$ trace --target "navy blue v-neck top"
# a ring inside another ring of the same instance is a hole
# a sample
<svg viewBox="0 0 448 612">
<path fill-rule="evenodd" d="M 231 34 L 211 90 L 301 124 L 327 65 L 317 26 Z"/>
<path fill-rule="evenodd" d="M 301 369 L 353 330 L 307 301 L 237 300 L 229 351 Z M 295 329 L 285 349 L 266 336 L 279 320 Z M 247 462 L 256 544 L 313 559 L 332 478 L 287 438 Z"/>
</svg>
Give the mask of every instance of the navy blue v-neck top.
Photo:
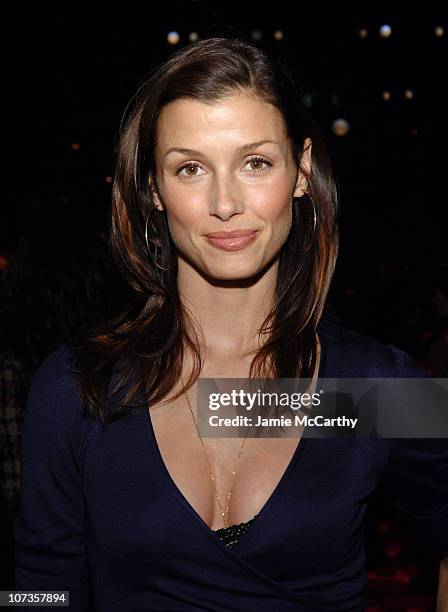
<svg viewBox="0 0 448 612">
<path fill-rule="evenodd" d="M 410 519 L 418 537 L 431 553 L 448 557 L 448 439 L 302 438 L 277 487 L 235 547 L 227 547 L 191 506 L 174 483 L 161 457 L 148 409 L 111 423 L 106 430 L 82 412 L 75 378 L 70 369 L 69 350 L 62 346 L 48 357 L 33 379 L 23 427 L 20 511 L 14 525 L 16 590 L 70 590 L 70 611 L 88 611 L 89 588 L 98 612 L 199 611 L 269 612 L 358 611 L 364 610 L 365 564 L 364 533 L 366 510 L 370 495 L 382 481 L 400 510 Z M 322 349 L 319 377 L 424 377 L 424 371 L 415 369 L 408 353 L 327 321 L 321 321 L 318 328 Z"/>
</svg>

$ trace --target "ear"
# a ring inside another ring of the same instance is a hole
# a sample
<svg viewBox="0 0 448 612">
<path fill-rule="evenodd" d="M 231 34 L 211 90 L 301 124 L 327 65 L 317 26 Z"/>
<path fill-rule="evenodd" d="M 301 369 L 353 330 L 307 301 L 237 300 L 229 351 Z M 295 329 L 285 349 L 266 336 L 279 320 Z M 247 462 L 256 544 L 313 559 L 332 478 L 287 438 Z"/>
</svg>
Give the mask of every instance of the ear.
<svg viewBox="0 0 448 612">
<path fill-rule="evenodd" d="M 303 151 L 300 163 L 300 168 L 298 172 L 298 176 L 293 196 L 298 198 L 303 196 L 306 191 L 308 187 L 308 179 L 311 174 L 311 156 L 312 142 L 310 138 L 306 138 L 304 144 Z"/>
<path fill-rule="evenodd" d="M 150 193 L 151 191 L 151 196 L 154 202 L 154 204 L 159 211 L 163 211 L 164 209 L 156 187 L 151 179 L 150 179 L 149 183 Z"/>
</svg>

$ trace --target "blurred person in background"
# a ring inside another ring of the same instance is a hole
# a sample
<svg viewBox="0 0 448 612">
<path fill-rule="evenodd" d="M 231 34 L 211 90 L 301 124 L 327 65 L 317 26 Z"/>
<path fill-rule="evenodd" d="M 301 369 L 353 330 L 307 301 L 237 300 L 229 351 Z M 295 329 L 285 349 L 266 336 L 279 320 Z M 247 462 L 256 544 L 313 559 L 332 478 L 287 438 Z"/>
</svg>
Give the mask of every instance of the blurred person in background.
<svg viewBox="0 0 448 612">
<path fill-rule="evenodd" d="M 109 314 L 120 289 L 114 278 L 103 243 L 99 219 L 85 201 L 69 196 L 50 196 L 30 203 L 25 207 L 22 222 L 22 231 L 16 252 L 4 259 L 0 279 L 0 508 L 3 559 L 2 588 L 11 588 L 13 583 L 12 525 L 18 511 L 19 497 L 21 432 L 29 386 L 34 373 L 49 353 L 76 331 Z"/>
</svg>

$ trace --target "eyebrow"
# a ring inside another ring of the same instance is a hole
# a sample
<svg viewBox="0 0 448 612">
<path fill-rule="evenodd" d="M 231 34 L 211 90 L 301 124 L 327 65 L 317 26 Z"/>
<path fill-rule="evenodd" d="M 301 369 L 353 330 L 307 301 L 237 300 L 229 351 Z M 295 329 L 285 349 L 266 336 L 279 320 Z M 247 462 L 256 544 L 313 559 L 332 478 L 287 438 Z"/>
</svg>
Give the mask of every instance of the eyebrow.
<svg viewBox="0 0 448 612">
<path fill-rule="evenodd" d="M 268 143 L 280 144 L 276 141 L 267 139 L 251 143 L 248 143 L 240 146 L 235 149 L 235 152 L 239 153 L 244 152 L 252 148 L 255 148 L 263 144 Z M 171 147 L 165 154 L 165 158 L 170 152 L 177 152 L 186 154 L 191 155 L 201 155 L 200 152 L 192 149 L 175 147 Z"/>
</svg>

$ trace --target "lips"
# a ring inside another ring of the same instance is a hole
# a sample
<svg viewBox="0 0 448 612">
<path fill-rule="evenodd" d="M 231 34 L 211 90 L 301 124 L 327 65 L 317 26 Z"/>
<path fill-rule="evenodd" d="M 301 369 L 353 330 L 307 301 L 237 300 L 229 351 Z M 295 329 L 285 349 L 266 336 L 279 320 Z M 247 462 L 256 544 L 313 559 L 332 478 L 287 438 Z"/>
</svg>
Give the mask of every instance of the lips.
<svg viewBox="0 0 448 612">
<path fill-rule="evenodd" d="M 256 238 L 258 234 L 258 230 L 239 230 L 234 232 L 217 232 L 205 235 L 205 237 L 211 245 L 222 250 L 229 251 L 236 251 L 244 248 L 253 242 Z"/>
<path fill-rule="evenodd" d="M 245 229 L 241 229 L 243 230 L 225 231 L 213 232 L 206 234 L 207 237 L 214 238 L 222 238 L 226 239 L 233 238 L 237 238 L 251 235 L 258 230 Z"/>
</svg>

